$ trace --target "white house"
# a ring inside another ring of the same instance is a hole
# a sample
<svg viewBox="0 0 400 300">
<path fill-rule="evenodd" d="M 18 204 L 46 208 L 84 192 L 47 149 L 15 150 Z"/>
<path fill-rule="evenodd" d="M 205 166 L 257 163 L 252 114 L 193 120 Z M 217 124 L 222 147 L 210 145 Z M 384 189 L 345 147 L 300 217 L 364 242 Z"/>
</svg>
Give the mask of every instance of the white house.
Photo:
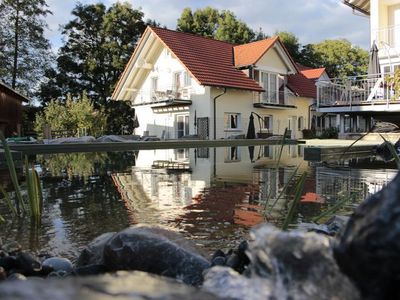
<svg viewBox="0 0 400 300">
<path fill-rule="evenodd" d="M 400 0 L 344 0 L 343 2 L 354 10 L 370 17 L 370 46 L 377 45 L 380 65 L 380 74 L 368 74 L 343 80 L 334 79 L 318 83 L 317 111 L 325 116 L 329 121 L 324 123 L 324 127 L 337 127 L 342 137 L 358 132 L 367 132 L 376 120 L 388 121 L 400 125 L 399 113 L 400 109 L 400 96 L 395 91 L 399 87 L 388 79 L 400 67 Z"/>
<path fill-rule="evenodd" d="M 139 124 L 135 134 L 155 136 L 162 138 L 175 139 L 194 134 L 204 139 L 215 139 L 246 135 L 251 114 L 254 116 L 255 130 L 262 136 L 273 134 L 283 134 L 286 127 L 290 130 L 292 138 L 302 138 L 301 130 L 309 127 L 311 116 L 310 108 L 316 97 L 315 78 L 310 78 L 294 62 L 278 37 L 241 45 L 237 45 L 191 34 L 160 28 L 148 27 L 143 34 L 114 91 L 112 99 L 121 101 L 130 101 L 135 109 Z M 325 69 L 318 69 L 320 77 Z"/>
</svg>

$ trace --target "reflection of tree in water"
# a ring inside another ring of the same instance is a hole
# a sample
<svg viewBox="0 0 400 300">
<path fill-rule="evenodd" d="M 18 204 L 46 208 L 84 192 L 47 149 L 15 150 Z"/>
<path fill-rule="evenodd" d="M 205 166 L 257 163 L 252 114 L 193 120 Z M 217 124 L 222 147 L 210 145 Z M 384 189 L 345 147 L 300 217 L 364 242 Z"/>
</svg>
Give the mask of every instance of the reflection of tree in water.
<svg viewBox="0 0 400 300">
<path fill-rule="evenodd" d="M 115 169 L 119 170 L 123 170 L 135 164 L 135 159 L 134 152 L 126 152 L 110 153 L 102 152 L 100 153 L 70 153 L 60 154 L 42 155 L 38 156 L 37 161 L 41 163 L 44 168 L 53 176 L 58 177 L 67 177 L 70 181 L 75 176 L 84 178 L 86 182 L 89 176 L 106 173 Z"/>
</svg>

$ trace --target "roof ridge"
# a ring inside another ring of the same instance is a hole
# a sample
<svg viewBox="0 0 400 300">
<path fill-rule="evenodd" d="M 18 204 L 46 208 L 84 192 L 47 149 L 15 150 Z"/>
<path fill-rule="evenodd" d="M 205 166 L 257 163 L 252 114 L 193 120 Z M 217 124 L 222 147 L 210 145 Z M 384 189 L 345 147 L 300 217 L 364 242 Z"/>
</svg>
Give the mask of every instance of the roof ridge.
<svg viewBox="0 0 400 300">
<path fill-rule="evenodd" d="M 203 36 L 198 34 L 187 32 L 182 31 L 174 30 L 167 28 L 160 27 L 154 26 L 149 26 L 151 25 L 147 26 L 150 27 L 152 29 L 157 29 L 164 30 L 176 33 L 183 34 L 205 39 L 227 44 L 233 46 L 237 46 L 239 45 L 235 44 L 225 41 L 215 39 L 215 38 Z"/>
<path fill-rule="evenodd" d="M 238 47 L 251 45 L 253 44 L 267 41 L 276 40 L 278 39 L 278 36 L 272 36 L 274 37 L 267 38 L 260 40 L 254 41 L 247 43 L 238 45 L 234 45 L 235 48 Z"/>
</svg>

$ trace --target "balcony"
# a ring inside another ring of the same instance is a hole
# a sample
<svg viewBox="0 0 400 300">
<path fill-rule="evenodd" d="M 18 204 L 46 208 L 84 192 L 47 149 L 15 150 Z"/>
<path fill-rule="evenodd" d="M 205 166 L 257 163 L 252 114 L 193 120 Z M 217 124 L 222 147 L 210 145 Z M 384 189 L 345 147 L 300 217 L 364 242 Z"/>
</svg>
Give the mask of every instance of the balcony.
<svg viewBox="0 0 400 300">
<path fill-rule="evenodd" d="M 155 90 L 145 90 L 143 89 L 136 93 L 136 97 L 134 102 L 134 106 L 140 105 L 157 104 L 161 104 L 175 101 L 176 102 L 183 101 L 183 102 L 187 101 L 191 103 L 191 98 L 192 90 L 191 86 L 184 87 L 168 86 L 164 86 Z"/>
<path fill-rule="evenodd" d="M 297 108 L 294 104 L 294 94 L 288 91 L 268 91 L 270 92 L 258 93 L 253 93 L 253 106 L 257 108 L 265 108 L 280 109 L 284 109 Z"/>
<path fill-rule="evenodd" d="M 372 40 L 375 40 L 380 49 L 382 49 L 387 52 L 390 51 L 390 48 L 400 48 L 400 25 L 395 25 L 397 26 L 391 26 L 383 28 L 380 28 L 372 32 Z M 383 51 L 384 55 L 389 55 L 389 53 L 384 53 Z"/>
<path fill-rule="evenodd" d="M 362 111 L 381 111 L 396 110 L 400 109 L 400 101 L 399 97 L 395 95 L 395 88 L 393 82 L 386 79 L 389 77 L 380 77 L 380 75 L 364 75 L 364 76 L 348 78 L 344 80 L 338 79 L 334 79 L 331 81 L 319 81 L 317 84 L 317 111 L 322 112 L 339 112 Z"/>
</svg>

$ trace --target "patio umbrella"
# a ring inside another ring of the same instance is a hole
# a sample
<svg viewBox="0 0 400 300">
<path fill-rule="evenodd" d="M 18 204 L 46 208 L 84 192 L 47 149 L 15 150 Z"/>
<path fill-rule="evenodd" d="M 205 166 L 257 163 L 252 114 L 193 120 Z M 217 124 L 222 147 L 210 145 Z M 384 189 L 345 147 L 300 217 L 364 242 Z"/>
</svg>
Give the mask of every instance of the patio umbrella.
<svg viewBox="0 0 400 300">
<path fill-rule="evenodd" d="M 380 73 L 380 65 L 378 55 L 378 48 L 375 42 L 376 41 L 374 41 L 371 47 L 369 55 L 368 75 L 368 78 L 378 78 Z"/>
<path fill-rule="evenodd" d="M 254 162 L 254 153 L 255 147 L 253 146 L 248 146 L 249 153 L 249 157 L 251 162 Z"/>
<path fill-rule="evenodd" d="M 140 126 L 139 123 L 136 113 L 135 114 L 132 121 L 133 121 L 133 125 L 132 125 L 134 129 L 139 127 Z"/>
<path fill-rule="evenodd" d="M 253 114 L 251 114 L 249 119 L 249 123 L 246 137 L 248 139 L 255 139 L 256 137 L 255 129 L 254 120 Z"/>
</svg>

